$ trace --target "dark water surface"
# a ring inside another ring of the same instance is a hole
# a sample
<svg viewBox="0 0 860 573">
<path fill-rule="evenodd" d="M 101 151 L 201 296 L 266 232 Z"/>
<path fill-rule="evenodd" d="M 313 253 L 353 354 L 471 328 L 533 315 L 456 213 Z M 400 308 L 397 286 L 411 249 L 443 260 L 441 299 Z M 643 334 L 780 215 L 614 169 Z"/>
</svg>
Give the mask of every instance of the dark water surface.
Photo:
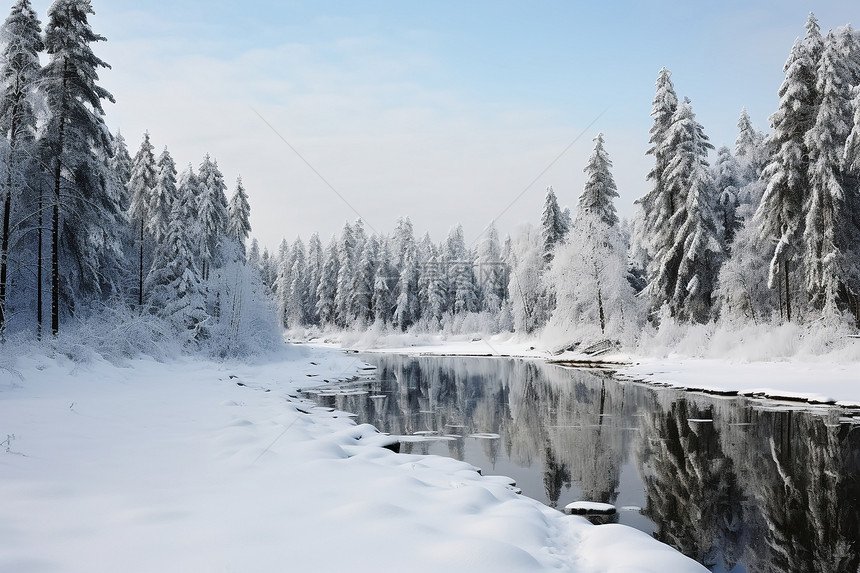
<svg viewBox="0 0 860 573">
<path fill-rule="evenodd" d="M 322 404 L 358 414 L 358 421 L 373 424 L 383 432 L 414 436 L 402 444 L 401 452 L 447 455 L 483 468 L 484 473 L 514 477 L 523 493 L 558 509 L 573 501 L 583 500 L 615 504 L 619 511 L 607 520 L 641 529 L 718 572 L 860 572 L 860 415 L 835 408 L 706 396 L 618 381 L 605 372 L 564 368 L 537 361 L 510 359 L 365 355 L 362 359 L 377 366 L 375 380 L 321 388 L 313 396 Z"/>
</svg>

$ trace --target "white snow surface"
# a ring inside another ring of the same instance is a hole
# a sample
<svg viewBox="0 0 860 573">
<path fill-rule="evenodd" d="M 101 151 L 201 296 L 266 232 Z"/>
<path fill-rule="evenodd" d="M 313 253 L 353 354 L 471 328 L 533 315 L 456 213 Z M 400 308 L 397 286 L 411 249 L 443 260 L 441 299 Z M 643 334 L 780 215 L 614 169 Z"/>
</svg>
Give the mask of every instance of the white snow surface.
<svg viewBox="0 0 860 573">
<path fill-rule="evenodd" d="M 0 570 L 18 573 L 52 572 L 329 571 L 535 571 L 692 572 L 706 569 L 641 532 L 619 525 L 593 526 L 580 517 L 568 516 L 513 492 L 505 479 L 482 478 L 471 465 L 443 457 L 396 454 L 379 446 L 390 439 L 348 417 L 290 397 L 299 388 L 356 375 L 363 365 L 351 356 L 327 349 L 294 346 L 282 357 L 254 363 L 220 363 L 190 358 L 163 363 L 141 358 L 118 366 L 94 358 L 83 364 L 33 351 L 0 360 L 0 438 L 11 436 L 0 449 Z"/>
</svg>

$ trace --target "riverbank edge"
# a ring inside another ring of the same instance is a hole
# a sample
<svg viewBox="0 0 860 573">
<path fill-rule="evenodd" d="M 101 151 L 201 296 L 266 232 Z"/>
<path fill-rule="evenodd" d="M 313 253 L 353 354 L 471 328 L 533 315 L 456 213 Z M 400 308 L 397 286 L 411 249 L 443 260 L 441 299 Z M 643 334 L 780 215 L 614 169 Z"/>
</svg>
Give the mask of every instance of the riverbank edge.
<svg viewBox="0 0 860 573">
<path fill-rule="evenodd" d="M 757 375 L 751 370 L 769 366 L 776 370 L 775 375 L 783 373 L 795 363 L 791 361 L 761 361 L 742 363 L 730 361 L 679 356 L 662 359 L 611 352 L 595 356 L 570 351 L 554 352 L 538 348 L 536 341 L 519 342 L 513 345 L 496 341 L 490 342 L 483 338 L 471 338 L 467 340 L 436 340 L 430 343 L 425 340 L 410 346 L 384 345 L 362 348 L 342 343 L 339 337 L 330 335 L 322 339 L 290 340 L 295 344 L 336 348 L 348 353 L 363 354 L 397 354 L 421 357 L 502 358 L 537 360 L 567 368 L 591 368 L 612 371 L 614 377 L 620 381 L 635 383 L 657 388 L 666 388 L 721 397 L 743 397 L 751 400 L 783 402 L 794 405 L 825 406 L 840 407 L 849 416 L 856 416 L 860 421 L 860 398 L 838 398 L 838 391 L 828 395 L 809 388 L 800 391 L 777 387 L 763 387 L 759 384 L 737 384 L 744 387 L 726 387 L 673 380 L 670 372 L 681 364 L 698 364 L 703 372 L 711 372 L 715 365 L 744 375 L 739 378 L 747 378 Z M 806 367 L 815 366 L 820 377 L 826 377 L 828 367 L 845 367 L 845 364 L 822 363 L 803 363 Z M 476 349 L 474 345 L 488 346 L 491 352 Z M 847 364 L 860 372 L 860 364 Z M 860 374 L 856 378 L 856 386 L 860 388 Z"/>
</svg>

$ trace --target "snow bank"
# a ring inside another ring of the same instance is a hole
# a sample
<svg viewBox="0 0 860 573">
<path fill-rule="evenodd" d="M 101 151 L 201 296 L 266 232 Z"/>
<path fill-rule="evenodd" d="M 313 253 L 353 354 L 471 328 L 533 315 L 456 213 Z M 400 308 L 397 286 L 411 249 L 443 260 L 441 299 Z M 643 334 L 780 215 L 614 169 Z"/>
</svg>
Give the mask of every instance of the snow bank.
<svg viewBox="0 0 860 573">
<path fill-rule="evenodd" d="M 321 349 L 295 347 L 288 356 L 251 365 L 186 359 L 165 363 L 135 359 L 122 368 L 94 358 L 85 364 L 37 355 L 6 357 L 0 370 L 0 434 L 10 436 L 0 454 L 0 571 L 128 572 L 247 571 L 569 571 L 704 572 L 702 567 L 638 531 L 622 526 L 594 526 L 516 494 L 505 479 L 484 479 L 472 466 L 449 458 L 396 454 L 379 446 L 387 440 L 368 425 L 356 425 L 346 414 L 313 406 L 294 397 L 298 388 L 356 376 L 363 365 L 352 356 Z"/>
</svg>

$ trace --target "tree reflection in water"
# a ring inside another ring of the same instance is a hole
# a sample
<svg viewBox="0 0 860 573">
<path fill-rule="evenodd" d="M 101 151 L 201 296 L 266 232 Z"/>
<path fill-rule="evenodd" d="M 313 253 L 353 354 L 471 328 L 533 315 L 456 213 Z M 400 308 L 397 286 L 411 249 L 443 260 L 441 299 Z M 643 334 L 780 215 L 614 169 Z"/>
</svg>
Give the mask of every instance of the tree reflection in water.
<svg viewBox="0 0 860 573">
<path fill-rule="evenodd" d="M 606 372 L 567 369 L 529 360 L 371 355 L 364 358 L 379 368 L 365 395 L 352 394 L 343 386 L 341 395 L 318 399 L 331 406 L 358 414 L 359 419 L 392 434 L 427 436 L 423 441 L 404 442 L 401 452 L 447 455 L 516 479 L 523 492 L 556 508 L 576 499 L 642 506 L 642 514 L 622 511 L 610 518 L 644 530 L 706 565 L 751 572 L 858 572 L 858 538 L 860 534 L 860 426 L 842 421 L 839 408 L 800 408 L 745 400 L 710 397 L 616 381 Z"/>
</svg>

